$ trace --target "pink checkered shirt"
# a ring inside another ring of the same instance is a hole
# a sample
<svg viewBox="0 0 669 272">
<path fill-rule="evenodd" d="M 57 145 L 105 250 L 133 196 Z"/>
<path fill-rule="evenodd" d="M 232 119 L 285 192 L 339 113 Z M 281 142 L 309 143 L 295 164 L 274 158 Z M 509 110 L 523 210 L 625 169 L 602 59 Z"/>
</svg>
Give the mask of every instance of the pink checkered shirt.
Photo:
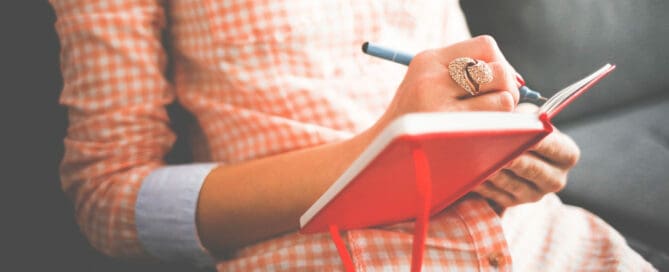
<svg viewBox="0 0 669 272">
<path fill-rule="evenodd" d="M 56 26 L 61 39 L 64 86 L 60 102 L 68 107 L 70 120 L 62 169 L 62 187 L 74 200 L 79 225 L 93 246 L 108 255 L 127 258 L 144 258 L 147 254 L 137 230 L 135 209 L 138 192 L 146 176 L 164 166 L 163 158 L 175 141 L 164 106 L 176 99 L 197 118 L 195 155 L 200 160 L 222 163 L 236 163 L 347 138 L 373 124 L 386 108 L 406 68 L 360 54 L 360 45 L 366 40 L 412 49 L 443 46 L 467 38 L 469 34 L 457 1 L 362 0 L 358 1 L 321 0 L 273 1 L 171 0 L 51 0 L 58 17 Z M 563 205 L 555 195 L 549 195 L 539 202 L 507 209 L 501 218 L 483 199 L 469 195 L 431 219 L 423 267 L 427 271 L 464 271 L 513 270 L 521 271 L 612 270 L 631 271 L 654 270 L 651 266 L 627 246 L 623 238 L 603 221 L 583 210 Z M 344 269 L 334 245 L 328 234 L 306 235 L 291 233 L 239 249 L 231 258 L 218 261 L 216 267 L 222 271 L 331 271 Z M 410 264 L 413 224 L 409 222 L 389 226 L 349 231 L 343 235 L 358 271 L 407 271 Z M 170 51 L 166 52 L 161 41 L 161 33 L 169 37 Z M 165 72 L 169 57 L 175 71 L 169 78 Z"/>
</svg>

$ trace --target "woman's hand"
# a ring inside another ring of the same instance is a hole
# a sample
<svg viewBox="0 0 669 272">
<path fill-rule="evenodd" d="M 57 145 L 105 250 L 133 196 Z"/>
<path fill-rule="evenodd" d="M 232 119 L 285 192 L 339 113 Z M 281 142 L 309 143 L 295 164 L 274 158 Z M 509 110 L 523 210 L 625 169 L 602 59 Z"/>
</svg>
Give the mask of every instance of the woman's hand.
<svg viewBox="0 0 669 272">
<path fill-rule="evenodd" d="M 414 112 L 456 111 L 513 111 L 518 100 L 518 89 L 516 81 L 516 73 L 503 56 L 494 39 L 489 36 L 480 36 L 443 48 L 424 51 L 414 57 L 404 78 L 398 89 L 390 106 L 376 126 L 384 128 L 387 123 L 403 114 Z M 487 62 L 493 73 L 493 80 L 480 86 L 480 95 L 473 97 L 466 96 L 466 91 L 451 78 L 447 67 L 450 62 L 459 57 L 468 57 Z"/>
<path fill-rule="evenodd" d="M 476 188 L 475 192 L 504 208 L 525 203 L 538 201 L 546 194 L 562 190 L 566 186 L 568 172 L 578 161 L 580 154 L 579 148 L 570 137 L 555 130 L 529 151 L 521 155 L 504 168 L 492 176 L 484 183 Z M 518 107 L 518 111 L 527 112 L 536 112 L 536 106 L 529 104 L 522 104 Z"/>
</svg>

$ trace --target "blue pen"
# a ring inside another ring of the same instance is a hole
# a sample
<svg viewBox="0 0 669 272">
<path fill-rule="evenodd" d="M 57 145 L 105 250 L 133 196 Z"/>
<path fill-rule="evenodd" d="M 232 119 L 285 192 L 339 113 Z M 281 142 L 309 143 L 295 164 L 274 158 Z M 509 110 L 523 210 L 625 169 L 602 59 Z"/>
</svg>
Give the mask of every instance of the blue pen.
<svg viewBox="0 0 669 272">
<path fill-rule="evenodd" d="M 367 54 L 384 59 L 405 65 L 409 65 L 414 55 L 384 47 L 367 42 L 362 45 L 362 51 Z M 521 102 L 531 102 L 546 101 L 547 99 L 543 97 L 540 93 L 530 89 L 526 86 L 521 86 L 519 89 L 520 98 Z"/>
</svg>

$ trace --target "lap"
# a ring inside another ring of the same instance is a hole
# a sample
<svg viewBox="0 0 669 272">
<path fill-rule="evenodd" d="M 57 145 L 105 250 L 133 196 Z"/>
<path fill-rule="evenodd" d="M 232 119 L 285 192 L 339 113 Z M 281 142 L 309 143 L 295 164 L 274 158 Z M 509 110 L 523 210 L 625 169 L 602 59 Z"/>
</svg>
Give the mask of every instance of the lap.
<svg viewBox="0 0 669 272">
<path fill-rule="evenodd" d="M 465 198 L 431 219 L 423 264 L 425 269 L 456 267 L 476 264 L 483 246 L 494 237 L 501 237 L 500 243 L 508 245 L 514 271 L 653 271 L 652 267 L 627 245 L 623 237 L 601 219 L 582 209 L 562 204 L 556 195 L 548 194 L 539 202 L 508 208 L 500 218 L 481 198 Z M 304 235 L 291 233 L 240 250 L 232 259 L 224 260 L 218 264 L 219 270 L 232 271 L 259 270 L 336 270 L 342 267 L 336 250 L 328 234 Z M 411 256 L 413 223 L 406 222 L 382 227 L 349 231 L 344 236 L 356 264 L 365 266 L 369 271 L 408 268 Z M 473 237 L 484 237 L 476 242 Z"/>
<path fill-rule="evenodd" d="M 584 271 L 652 271 L 650 264 L 628 246 L 624 238 L 609 225 L 598 217 L 583 209 L 563 204 L 555 194 L 548 194 L 541 201 L 507 209 L 501 218 L 504 231 L 512 255 L 515 271 L 571 271 L 575 270 Z"/>
</svg>

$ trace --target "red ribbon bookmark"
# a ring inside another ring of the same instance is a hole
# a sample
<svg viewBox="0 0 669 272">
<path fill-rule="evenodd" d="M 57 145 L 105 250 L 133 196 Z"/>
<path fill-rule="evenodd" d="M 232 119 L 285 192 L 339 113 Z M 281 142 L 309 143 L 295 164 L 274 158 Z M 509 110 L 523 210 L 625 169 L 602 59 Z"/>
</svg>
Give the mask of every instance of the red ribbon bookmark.
<svg viewBox="0 0 669 272">
<path fill-rule="evenodd" d="M 423 149 L 419 147 L 415 147 L 412 151 L 416 180 L 416 184 L 418 200 L 420 205 L 418 205 L 416 221 L 414 230 L 411 267 L 411 272 L 420 272 L 422 268 L 422 264 L 424 253 L 424 248 L 430 214 L 430 210 L 432 193 L 432 183 L 430 174 L 429 163 Z M 355 267 L 348 251 L 344 243 L 338 228 L 336 225 L 329 225 L 329 231 L 341 259 L 347 272 L 355 272 Z"/>
</svg>

